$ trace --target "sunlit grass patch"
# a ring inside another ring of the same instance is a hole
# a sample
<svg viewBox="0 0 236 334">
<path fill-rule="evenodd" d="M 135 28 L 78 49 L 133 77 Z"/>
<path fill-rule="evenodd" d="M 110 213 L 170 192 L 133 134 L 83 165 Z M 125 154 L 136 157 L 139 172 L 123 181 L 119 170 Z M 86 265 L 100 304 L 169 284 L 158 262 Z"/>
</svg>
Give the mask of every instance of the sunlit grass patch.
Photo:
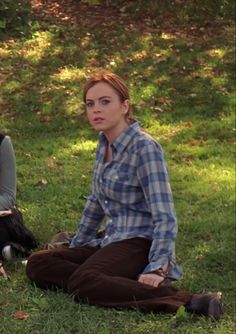
<svg viewBox="0 0 236 334">
<path fill-rule="evenodd" d="M 172 33 L 167 33 L 164 32 L 161 34 L 161 38 L 165 40 L 170 40 L 171 38 L 171 40 L 176 38 L 176 35 Z"/>
<path fill-rule="evenodd" d="M 63 149 L 62 148 L 59 152 L 58 150 L 58 156 L 60 160 L 60 158 L 64 158 L 67 156 L 75 156 L 82 157 L 86 159 L 86 156 L 91 156 L 91 152 L 93 156 L 97 145 L 97 141 L 86 140 L 86 139 L 81 138 L 76 141 L 76 143 L 72 143 Z"/>
<path fill-rule="evenodd" d="M 67 66 L 63 68 L 60 68 L 58 72 L 53 74 L 51 77 L 51 79 L 56 81 L 63 82 L 71 81 L 80 80 L 85 78 L 85 73 L 83 69 L 69 66 Z"/>
<path fill-rule="evenodd" d="M 54 36 L 51 32 L 45 31 L 37 32 L 35 32 L 32 38 L 26 41 L 22 50 L 21 49 L 21 54 L 23 58 L 29 62 L 30 64 L 35 65 L 39 62 L 40 62 L 43 57 L 47 54 L 49 48 L 50 49 L 51 48 Z"/>
<path fill-rule="evenodd" d="M 215 49 L 211 49 L 207 51 L 207 54 L 214 58 L 222 59 L 226 54 L 227 50 L 226 52 L 226 49 L 213 48 Z"/>
<path fill-rule="evenodd" d="M 4 46 L 4 43 L 2 47 L 0 47 L 0 56 L 2 59 L 6 59 L 10 56 L 10 52 L 7 48 L 7 47 L 6 43 Z"/>
<path fill-rule="evenodd" d="M 5 85 L 4 90 L 8 92 L 6 93 L 10 93 L 9 94 L 13 92 L 21 87 L 21 83 L 19 81 L 13 80 L 11 81 Z"/>
</svg>

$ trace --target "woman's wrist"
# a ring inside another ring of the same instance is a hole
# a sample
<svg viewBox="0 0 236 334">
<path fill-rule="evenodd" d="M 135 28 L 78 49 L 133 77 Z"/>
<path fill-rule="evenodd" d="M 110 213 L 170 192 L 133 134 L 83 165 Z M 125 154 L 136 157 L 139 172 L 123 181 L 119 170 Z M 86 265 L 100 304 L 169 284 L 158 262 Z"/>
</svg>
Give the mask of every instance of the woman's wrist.
<svg viewBox="0 0 236 334">
<path fill-rule="evenodd" d="M 154 273 L 164 278 L 168 277 L 167 276 L 167 273 L 162 269 L 164 268 L 160 268 L 156 270 L 152 273 Z"/>
</svg>

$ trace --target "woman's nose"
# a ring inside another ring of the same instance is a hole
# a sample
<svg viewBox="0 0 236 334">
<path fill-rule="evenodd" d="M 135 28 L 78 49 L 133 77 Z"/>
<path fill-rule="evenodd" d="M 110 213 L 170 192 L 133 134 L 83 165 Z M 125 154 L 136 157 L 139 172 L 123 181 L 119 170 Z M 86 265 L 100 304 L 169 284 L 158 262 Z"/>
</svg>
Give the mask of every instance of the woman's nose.
<svg viewBox="0 0 236 334">
<path fill-rule="evenodd" d="M 101 111 L 100 104 L 99 103 L 95 103 L 94 105 L 93 112 L 96 113 L 100 113 Z"/>
</svg>

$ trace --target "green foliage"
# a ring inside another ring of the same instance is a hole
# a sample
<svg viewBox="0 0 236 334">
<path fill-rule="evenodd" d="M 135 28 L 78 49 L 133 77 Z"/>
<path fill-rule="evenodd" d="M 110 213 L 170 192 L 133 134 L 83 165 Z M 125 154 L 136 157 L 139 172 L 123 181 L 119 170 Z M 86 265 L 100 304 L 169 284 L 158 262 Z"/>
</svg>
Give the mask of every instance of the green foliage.
<svg viewBox="0 0 236 334">
<path fill-rule="evenodd" d="M 205 18 L 206 19 L 217 18 L 221 17 L 226 19 L 228 18 L 235 19 L 235 2 L 231 0 L 207 0 L 209 1 L 201 0 L 188 0 L 184 1 L 172 1 L 172 3 L 176 8 L 179 12 L 179 17 L 186 21 L 200 21 Z"/>
<path fill-rule="evenodd" d="M 176 314 L 176 318 L 182 318 L 186 319 L 188 316 L 187 312 L 186 311 L 184 306 L 180 306 L 177 311 Z"/>
<path fill-rule="evenodd" d="M 147 17 L 154 19 L 158 16 L 163 15 L 169 17 L 171 14 L 178 21 L 183 23 L 186 22 L 201 22 L 206 19 L 210 20 L 213 18 L 235 19 L 235 2 L 231 0 L 207 0 L 209 1 L 201 0 L 164 0 L 166 1 L 158 0 L 131 0 L 127 1 L 121 0 L 116 1 L 104 0 L 100 0 L 95 3 L 101 2 L 100 3 L 108 6 L 112 5 L 120 8 L 121 12 L 126 12 L 135 17 Z M 92 5 L 92 1 L 87 1 L 90 2 Z"/>
<path fill-rule="evenodd" d="M 14 34 L 18 35 L 20 34 L 24 34 L 29 26 L 29 15 L 31 6 L 29 1 L 11 0 L 1 0 L 0 5 L 0 36 L 4 34 Z"/>
</svg>

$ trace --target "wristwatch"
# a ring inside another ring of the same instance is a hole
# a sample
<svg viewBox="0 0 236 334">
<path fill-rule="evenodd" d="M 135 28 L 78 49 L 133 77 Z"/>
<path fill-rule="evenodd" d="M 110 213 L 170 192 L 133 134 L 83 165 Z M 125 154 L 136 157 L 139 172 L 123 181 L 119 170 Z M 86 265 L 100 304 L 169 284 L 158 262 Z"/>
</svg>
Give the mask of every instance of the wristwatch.
<svg viewBox="0 0 236 334">
<path fill-rule="evenodd" d="M 167 274 L 166 276 L 166 272 L 164 272 L 163 268 L 160 268 L 156 270 L 155 269 L 154 273 L 162 277 L 166 278 Z"/>
</svg>

